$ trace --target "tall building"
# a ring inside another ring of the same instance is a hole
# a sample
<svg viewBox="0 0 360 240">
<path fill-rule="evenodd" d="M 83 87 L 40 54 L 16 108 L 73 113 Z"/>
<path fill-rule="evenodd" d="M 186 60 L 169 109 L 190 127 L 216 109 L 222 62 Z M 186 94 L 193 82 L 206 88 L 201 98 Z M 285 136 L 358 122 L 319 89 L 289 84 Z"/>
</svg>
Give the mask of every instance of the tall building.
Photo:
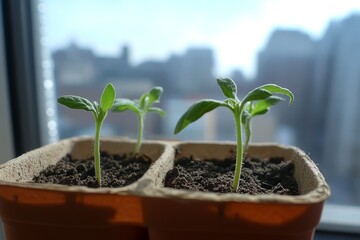
<svg viewBox="0 0 360 240">
<path fill-rule="evenodd" d="M 202 47 L 200 48 L 190 48 L 182 55 L 177 55 L 173 54 L 166 63 L 165 70 L 170 81 L 173 86 L 174 94 L 179 93 L 183 94 L 185 93 L 190 94 L 199 93 L 199 90 L 204 91 L 209 87 L 209 83 L 214 80 L 214 69 L 215 63 L 212 48 L 207 48 Z"/>
<path fill-rule="evenodd" d="M 307 34 L 300 31 L 292 30 L 277 29 L 271 35 L 265 47 L 258 55 L 258 73 L 256 79 L 259 86 L 261 84 L 274 83 L 290 89 L 295 94 L 295 101 L 290 107 L 282 102 L 281 106 L 276 106 L 273 111 L 277 111 L 279 129 L 285 131 L 287 135 L 293 136 L 288 138 L 297 140 L 289 144 L 296 144 L 307 150 L 309 137 L 309 124 L 310 118 L 308 114 L 308 106 L 311 101 L 308 91 L 313 78 L 314 47 L 315 43 Z"/>
<path fill-rule="evenodd" d="M 81 48 L 74 43 L 71 43 L 67 48 L 61 49 L 53 53 L 54 67 L 54 76 L 57 81 L 58 85 L 80 85 L 89 84 L 93 83 L 96 79 L 97 74 L 96 69 L 95 54 L 91 51 L 93 50 Z"/>
<path fill-rule="evenodd" d="M 355 14 L 339 22 L 333 22 L 329 27 L 322 41 L 324 45 L 319 56 L 323 62 L 317 61 L 318 75 L 318 81 L 322 83 L 322 89 L 318 86 L 317 92 L 322 94 L 322 101 L 327 103 L 324 115 L 324 148 L 324 152 L 323 157 L 326 161 L 327 170 L 332 173 L 335 178 L 340 177 L 342 178 L 347 177 L 353 181 L 356 179 L 360 183 L 360 165 L 359 161 L 360 151 L 360 141 L 359 137 L 360 131 L 360 70 L 360 14 Z M 360 189 L 357 187 L 358 198 L 360 199 Z"/>
<path fill-rule="evenodd" d="M 258 84 L 275 83 L 288 88 L 294 92 L 295 101 L 293 106 L 280 109 L 278 113 L 279 119 L 278 126 L 289 125 L 295 132 L 296 144 L 308 152 L 315 161 L 319 163 L 335 192 L 344 194 L 338 198 L 345 202 L 354 203 L 360 200 L 360 189 L 358 185 L 360 181 L 360 163 L 359 159 L 360 153 L 360 106 L 360 14 L 354 14 L 343 20 L 332 22 L 322 38 L 318 41 L 314 42 L 305 34 L 298 31 L 288 30 L 275 30 L 271 36 L 265 48 L 260 52 L 258 62 L 258 73 L 257 80 Z M 349 192 L 357 194 L 354 196 L 346 196 Z M 280 108 L 276 107 L 275 112 Z"/>
</svg>

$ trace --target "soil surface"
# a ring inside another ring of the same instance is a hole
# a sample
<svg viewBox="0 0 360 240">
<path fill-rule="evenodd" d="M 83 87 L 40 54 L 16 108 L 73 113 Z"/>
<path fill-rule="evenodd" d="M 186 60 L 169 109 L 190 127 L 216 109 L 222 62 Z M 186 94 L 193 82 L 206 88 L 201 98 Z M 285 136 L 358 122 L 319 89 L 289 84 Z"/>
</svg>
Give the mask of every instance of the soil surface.
<svg viewBox="0 0 360 240">
<path fill-rule="evenodd" d="M 34 177 L 32 182 L 39 183 L 53 183 L 67 185 L 72 185 L 85 186 L 93 188 L 98 188 L 99 186 L 95 177 L 94 162 L 93 158 L 85 160 L 76 160 L 72 159 L 71 155 L 67 155 L 55 165 L 52 165 L 41 171 L 39 175 Z M 102 183 L 101 187 L 108 187 L 112 188 L 126 186 L 136 181 L 147 171 L 152 163 L 151 159 L 144 155 L 132 157 L 128 157 L 127 155 L 109 155 L 105 153 L 101 153 L 101 173 Z"/>
<path fill-rule="evenodd" d="M 226 193 L 232 192 L 232 185 L 235 167 L 235 156 L 231 158 L 223 160 L 219 160 L 213 159 L 200 161 L 192 158 L 182 158 L 176 161 L 174 168 L 167 173 L 164 184 L 168 187 L 179 189 L 184 189 L 198 191 Z M 298 186 L 294 177 L 294 164 L 289 161 L 285 161 L 281 158 L 271 158 L 267 160 L 262 160 L 248 157 L 243 161 L 242 172 L 238 192 L 250 194 L 254 195 L 259 194 L 270 194 L 270 193 L 282 195 L 298 195 Z"/>
</svg>

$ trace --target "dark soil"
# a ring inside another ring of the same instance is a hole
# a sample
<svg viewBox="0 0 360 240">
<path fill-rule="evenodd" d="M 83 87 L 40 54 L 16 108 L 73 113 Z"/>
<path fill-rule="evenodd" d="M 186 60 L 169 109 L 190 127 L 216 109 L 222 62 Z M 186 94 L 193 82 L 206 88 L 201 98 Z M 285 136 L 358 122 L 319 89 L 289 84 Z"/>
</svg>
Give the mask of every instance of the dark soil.
<svg viewBox="0 0 360 240">
<path fill-rule="evenodd" d="M 72 185 L 85 186 L 98 189 L 99 185 L 95 177 L 94 163 L 94 159 L 80 160 L 76 160 L 72 159 L 71 155 L 67 155 L 55 165 L 52 165 L 41 171 L 39 175 L 34 177 L 32 182 L 39 183 L 53 183 L 67 185 Z M 113 188 L 126 186 L 138 180 L 149 168 L 152 163 L 151 159 L 144 155 L 132 157 L 127 157 L 127 155 L 109 155 L 105 153 L 101 153 L 101 173 L 102 183 L 101 187 L 106 187 Z"/>
<path fill-rule="evenodd" d="M 214 160 L 216 159 L 198 161 L 192 158 L 182 158 L 176 161 L 174 168 L 167 173 L 164 184 L 168 187 L 179 189 L 184 189 L 198 191 L 225 193 L 232 192 L 232 188 L 235 166 L 235 156 L 231 158 L 223 160 Z M 285 161 L 281 158 L 271 158 L 267 160 L 262 160 L 248 157 L 243 161 L 242 172 L 238 192 L 255 195 L 258 194 L 270 194 L 270 193 L 282 195 L 298 195 L 298 186 L 293 176 L 294 172 L 294 165 L 289 161 Z"/>
</svg>

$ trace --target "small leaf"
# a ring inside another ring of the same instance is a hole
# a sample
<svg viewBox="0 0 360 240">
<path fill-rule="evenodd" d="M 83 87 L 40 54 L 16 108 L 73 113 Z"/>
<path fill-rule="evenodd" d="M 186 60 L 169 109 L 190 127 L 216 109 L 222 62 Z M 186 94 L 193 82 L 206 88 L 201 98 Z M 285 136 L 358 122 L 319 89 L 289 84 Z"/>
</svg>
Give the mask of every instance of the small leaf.
<svg viewBox="0 0 360 240">
<path fill-rule="evenodd" d="M 155 102 L 159 100 L 161 95 L 163 91 L 162 87 L 154 87 L 154 88 L 150 90 L 148 95 L 149 99 L 149 104 L 153 104 L 151 103 Z"/>
<path fill-rule="evenodd" d="M 254 116 L 267 114 L 266 113 L 271 109 L 267 108 L 265 109 L 263 109 L 253 113 L 252 114 L 251 116 L 253 117 Z"/>
<path fill-rule="evenodd" d="M 284 100 L 283 98 L 276 96 L 270 96 L 270 97 L 264 100 L 261 100 L 257 102 L 256 103 L 251 111 L 251 115 L 253 116 L 260 115 L 267 113 L 270 107 L 274 105 L 283 100 Z"/>
<path fill-rule="evenodd" d="M 153 107 L 152 107 L 147 110 L 150 112 L 155 112 L 159 114 L 160 116 L 164 117 L 166 114 L 167 113 L 163 110 L 159 108 Z"/>
<path fill-rule="evenodd" d="M 149 92 L 144 93 L 140 98 L 139 103 L 140 110 L 141 109 L 143 109 L 148 105 L 149 101 Z"/>
<path fill-rule="evenodd" d="M 271 96 L 272 95 L 271 92 L 268 91 L 264 89 L 260 88 L 257 88 L 253 90 L 246 95 L 243 100 L 244 104 L 246 102 L 252 101 L 265 99 Z"/>
<path fill-rule="evenodd" d="M 141 112 L 140 111 L 139 107 L 137 105 L 134 101 L 128 99 L 120 98 L 118 100 L 117 98 L 114 102 L 112 109 L 113 112 L 122 112 L 127 110 L 131 110 L 137 113 Z"/>
<path fill-rule="evenodd" d="M 224 106 L 228 107 L 226 103 L 220 101 L 208 99 L 206 99 L 195 103 L 184 113 L 178 121 L 173 134 L 177 134 L 191 123 L 197 120 L 201 117 L 206 113 L 211 111 L 216 108 L 220 106 Z"/>
<path fill-rule="evenodd" d="M 272 93 L 282 94 L 288 96 L 290 99 L 290 103 L 293 103 L 294 99 L 294 95 L 293 94 L 289 89 L 285 88 L 283 88 L 275 84 L 267 84 L 259 87 L 259 88 L 266 90 Z"/>
<path fill-rule="evenodd" d="M 224 95 L 229 98 L 233 99 L 237 99 L 237 87 L 234 81 L 230 78 L 219 78 L 218 77 L 217 82 L 221 89 Z"/>
<path fill-rule="evenodd" d="M 112 108 L 116 95 L 115 89 L 113 85 L 110 83 L 108 84 L 107 84 L 103 91 L 102 96 L 101 94 L 100 105 L 103 112 L 107 111 Z"/>
<path fill-rule="evenodd" d="M 62 104 L 63 105 L 72 109 L 81 109 L 87 111 L 95 111 L 93 104 L 88 100 L 87 99 L 82 97 L 69 95 L 64 95 L 66 96 L 62 96 L 57 99 L 58 103 Z"/>
</svg>

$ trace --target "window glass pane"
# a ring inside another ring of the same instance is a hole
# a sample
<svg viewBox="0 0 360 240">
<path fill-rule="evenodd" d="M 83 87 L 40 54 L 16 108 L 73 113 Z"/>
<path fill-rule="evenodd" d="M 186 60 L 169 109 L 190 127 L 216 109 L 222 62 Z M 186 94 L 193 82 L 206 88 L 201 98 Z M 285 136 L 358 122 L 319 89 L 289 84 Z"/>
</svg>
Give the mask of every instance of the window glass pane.
<svg viewBox="0 0 360 240">
<path fill-rule="evenodd" d="M 1 18 L 0 19 L 0 130 L 1 134 L 0 145 L 0 151 L 1 155 L 0 164 L 14 157 L 14 151 L 13 140 L 11 131 L 12 127 L 10 116 L 10 106 L 9 95 L 7 91 L 8 87 L 7 82 L 7 77 L 5 57 L 4 48 L 5 50 L 4 42 L 4 38 L 2 17 L 2 7 L 0 6 L 1 13 L 0 14 Z"/>
<path fill-rule="evenodd" d="M 214 80 L 218 76 L 229 76 L 236 80 L 240 95 L 261 84 L 275 83 L 290 89 L 295 93 L 295 102 L 290 107 L 285 101 L 277 106 L 265 117 L 257 117 L 254 121 L 253 142 L 273 141 L 300 146 L 316 161 L 330 183 L 333 193 L 329 202 L 356 206 L 360 204 L 360 140 L 358 136 L 360 132 L 360 94 L 360 4 L 356 1 L 287 1 L 283 0 L 265 1 L 173 1 L 157 0 L 133 1 L 99 0 L 88 1 L 82 0 L 42 0 L 46 7 L 44 16 L 48 46 L 52 57 L 57 96 L 67 94 L 80 95 L 97 101 L 104 86 L 110 81 L 114 84 L 120 97 L 134 99 L 154 86 L 163 86 L 164 92 L 159 106 L 167 112 L 165 119 L 155 114 L 148 114 L 145 125 L 145 139 L 182 139 L 235 140 L 232 116 L 226 109 L 215 110 L 174 137 L 173 132 L 174 127 L 181 114 L 195 101 L 204 98 L 224 99 Z M 73 111 L 57 105 L 58 131 L 61 138 L 94 133 L 94 124 L 91 114 L 83 111 Z M 118 114 L 110 114 L 104 125 L 103 135 L 135 137 L 137 129 L 136 118 L 132 111 Z"/>
</svg>

